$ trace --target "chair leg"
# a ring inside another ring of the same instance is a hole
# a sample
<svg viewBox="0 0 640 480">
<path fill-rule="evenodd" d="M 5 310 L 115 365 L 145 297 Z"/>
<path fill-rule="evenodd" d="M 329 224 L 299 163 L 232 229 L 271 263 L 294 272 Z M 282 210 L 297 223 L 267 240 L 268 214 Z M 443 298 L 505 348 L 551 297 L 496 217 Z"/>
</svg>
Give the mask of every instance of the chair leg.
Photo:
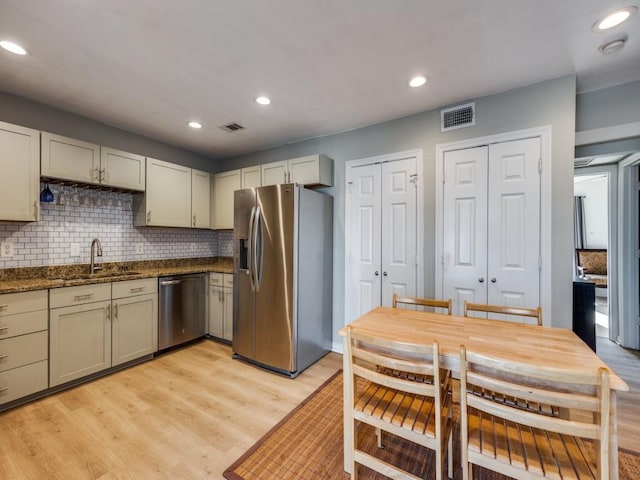
<svg viewBox="0 0 640 480">
<path fill-rule="evenodd" d="M 435 453 L 436 453 L 436 470 L 435 479 L 438 480 L 443 480 L 443 479 L 444 459 L 443 451 L 441 443 L 440 444 Z"/>
<path fill-rule="evenodd" d="M 382 431 L 380 428 L 376 428 L 375 431 L 377 439 L 377 444 L 378 448 L 382 449 L 384 447 L 382 443 Z"/>
<path fill-rule="evenodd" d="M 453 470 L 453 436 L 452 432 L 450 432 L 448 442 L 448 477 L 452 480 L 454 475 Z"/>
</svg>

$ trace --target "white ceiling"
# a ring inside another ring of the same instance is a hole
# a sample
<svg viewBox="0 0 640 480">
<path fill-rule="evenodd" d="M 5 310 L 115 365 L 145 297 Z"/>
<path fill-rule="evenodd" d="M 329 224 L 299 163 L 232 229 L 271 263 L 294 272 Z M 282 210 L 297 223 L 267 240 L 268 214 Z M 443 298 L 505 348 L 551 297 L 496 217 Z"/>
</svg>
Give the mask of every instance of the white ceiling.
<svg viewBox="0 0 640 480">
<path fill-rule="evenodd" d="M 640 79 L 640 13 L 607 33 L 593 33 L 590 26 L 602 15 L 621 5 L 638 4 L 640 0 L 440 0 L 34 0 L 0 0 L 0 38 L 18 40 L 31 54 L 22 58 L 0 50 L 0 89 L 217 158 L 224 158 L 310 137 L 326 135 L 384 121 L 576 72 L 579 92 Z M 597 49 L 606 39 L 622 33 L 630 34 L 626 47 L 616 55 L 602 56 Z M 420 89 L 410 89 L 405 82 L 415 73 L 427 74 L 430 82 Z M 247 129 L 230 135 L 216 127 L 234 121 Z M 269 107 L 259 106 L 252 100 L 261 93 L 272 97 Z M 206 126 L 198 132 L 185 126 L 189 119 L 198 119 Z"/>
</svg>

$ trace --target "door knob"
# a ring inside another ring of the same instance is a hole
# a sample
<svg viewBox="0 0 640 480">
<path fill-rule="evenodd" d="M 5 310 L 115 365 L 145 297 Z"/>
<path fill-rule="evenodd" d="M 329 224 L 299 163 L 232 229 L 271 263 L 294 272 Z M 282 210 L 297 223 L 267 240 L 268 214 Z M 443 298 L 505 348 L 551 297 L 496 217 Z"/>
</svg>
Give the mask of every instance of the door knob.
<svg viewBox="0 0 640 480">
<path fill-rule="evenodd" d="M 498 282 L 497 281 L 497 280 L 494 276 L 492 279 L 491 277 L 491 282 L 494 283 Z"/>
<path fill-rule="evenodd" d="M 374 272 L 375 276 L 379 276 L 379 271 L 376 271 Z"/>
<path fill-rule="evenodd" d="M 386 271 L 384 271 L 383 274 L 383 276 L 387 277 L 386 276 L 388 275 Z"/>
<path fill-rule="evenodd" d="M 482 277 L 481 277 L 478 279 L 479 283 L 483 283 L 484 282 L 484 278 Z"/>
</svg>

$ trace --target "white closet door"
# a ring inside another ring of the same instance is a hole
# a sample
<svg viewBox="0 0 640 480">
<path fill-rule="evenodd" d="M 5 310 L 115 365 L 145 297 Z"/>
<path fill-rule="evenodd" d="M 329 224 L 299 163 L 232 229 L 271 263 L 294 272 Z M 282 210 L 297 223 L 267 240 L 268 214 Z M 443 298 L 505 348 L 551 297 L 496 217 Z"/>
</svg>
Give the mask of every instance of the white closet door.
<svg viewBox="0 0 640 480">
<path fill-rule="evenodd" d="M 463 315 L 463 301 L 485 303 L 487 296 L 487 195 L 488 146 L 446 152 L 444 157 L 443 266 L 443 298 L 451 298 L 453 302 L 453 315 Z"/>
<path fill-rule="evenodd" d="M 350 189 L 350 214 L 351 224 L 347 227 L 351 230 L 349 251 L 351 266 L 351 273 L 349 295 L 347 302 L 349 306 L 349 321 L 357 318 L 380 304 L 381 274 L 381 172 L 380 165 L 366 165 L 352 169 Z"/>
<path fill-rule="evenodd" d="M 540 149 L 540 138 L 534 138 L 494 144 L 489 147 L 488 246 L 488 298 L 487 303 L 500 305 L 519 306 L 533 308 L 539 306 L 540 210 L 540 175 L 539 171 Z"/>
<path fill-rule="evenodd" d="M 416 296 L 417 253 L 416 190 L 416 158 L 411 158 L 382 164 L 382 175 L 381 206 L 382 210 L 381 249 L 382 283 L 381 302 L 382 306 L 391 306 L 392 294 Z"/>
</svg>

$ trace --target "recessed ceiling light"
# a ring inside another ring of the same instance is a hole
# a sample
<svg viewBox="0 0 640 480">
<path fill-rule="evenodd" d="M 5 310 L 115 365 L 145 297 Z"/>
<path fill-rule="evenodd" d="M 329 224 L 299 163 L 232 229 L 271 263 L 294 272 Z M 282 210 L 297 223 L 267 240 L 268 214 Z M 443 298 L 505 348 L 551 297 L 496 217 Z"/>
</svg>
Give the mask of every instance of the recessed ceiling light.
<svg viewBox="0 0 640 480">
<path fill-rule="evenodd" d="M 258 104 L 263 105 L 268 105 L 272 102 L 271 101 L 268 97 L 264 96 L 260 96 L 255 99 L 255 100 Z"/>
<path fill-rule="evenodd" d="M 17 44 L 13 42 L 6 40 L 1 40 L 0 42 L 0 46 L 6 50 L 12 53 L 19 55 L 25 55 L 28 53 L 27 52 L 24 48 Z"/>
<path fill-rule="evenodd" d="M 604 43 L 599 47 L 599 51 L 604 55 L 609 55 L 617 52 L 621 50 L 624 46 L 628 38 L 626 35 L 610 40 Z"/>
<path fill-rule="evenodd" d="M 203 125 L 200 122 L 196 121 L 190 121 L 186 124 L 188 124 L 188 126 L 194 129 L 201 129 Z"/>
<path fill-rule="evenodd" d="M 424 85 L 427 81 L 427 79 L 423 76 L 414 76 L 409 82 L 409 86 L 416 88 Z"/>
<path fill-rule="evenodd" d="M 593 24 L 592 30 L 596 32 L 606 30 L 615 27 L 619 25 L 635 14 L 637 10 L 637 6 L 629 6 L 617 10 L 601 18 Z"/>
</svg>

